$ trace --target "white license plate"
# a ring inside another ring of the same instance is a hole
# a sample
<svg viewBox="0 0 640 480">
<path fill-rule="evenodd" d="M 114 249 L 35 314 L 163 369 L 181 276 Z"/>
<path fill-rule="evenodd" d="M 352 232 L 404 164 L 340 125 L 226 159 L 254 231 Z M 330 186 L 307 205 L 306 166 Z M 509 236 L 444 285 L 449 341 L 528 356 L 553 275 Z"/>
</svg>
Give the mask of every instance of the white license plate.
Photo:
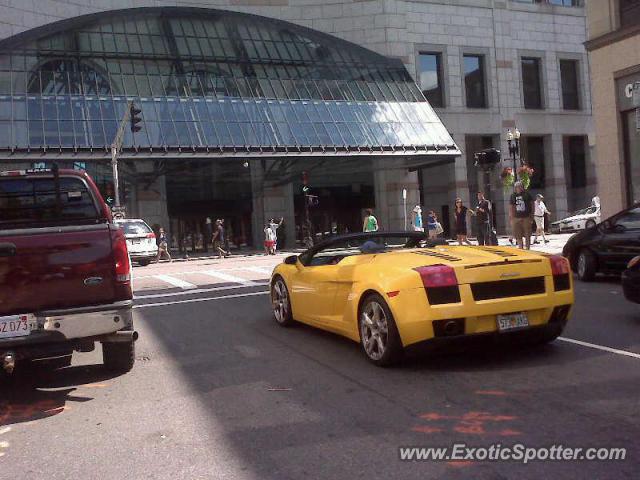
<svg viewBox="0 0 640 480">
<path fill-rule="evenodd" d="M 35 316 L 31 314 L 19 314 L 21 315 L 0 316 L 0 338 L 10 338 L 30 335 L 31 331 L 37 329 L 37 322 Z"/>
<path fill-rule="evenodd" d="M 141 239 L 132 239 L 131 242 L 133 244 L 139 244 L 141 243 Z"/>
<path fill-rule="evenodd" d="M 522 312 L 522 313 L 505 314 L 501 315 L 497 315 L 497 322 L 499 331 L 506 331 L 528 327 L 529 323 L 528 318 L 526 313 Z"/>
</svg>

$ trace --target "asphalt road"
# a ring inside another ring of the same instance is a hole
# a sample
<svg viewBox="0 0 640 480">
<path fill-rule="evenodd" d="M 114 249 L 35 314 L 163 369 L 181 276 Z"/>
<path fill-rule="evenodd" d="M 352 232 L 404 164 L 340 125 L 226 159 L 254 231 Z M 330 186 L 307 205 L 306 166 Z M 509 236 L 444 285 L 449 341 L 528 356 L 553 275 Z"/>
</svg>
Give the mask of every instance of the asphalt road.
<svg viewBox="0 0 640 480">
<path fill-rule="evenodd" d="M 74 365 L 49 375 L 22 377 L 0 384 L 0 479 L 194 479 L 408 478 L 484 479 L 509 478 L 637 478 L 640 454 L 640 358 L 561 341 L 537 349 L 488 345 L 451 353 L 429 353 L 409 358 L 398 368 L 380 369 L 366 362 L 357 344 L 307 327 L 279 328 L 272 320 L 265 286 L 246 284 L 238 287 L 137 300 L 135 319 L 140 336 L 137 346 L 138 361 L 132 373 L 117 377 L 105 374 L 100 365 L 100 350 L 74 356 Z M 617 281 L 605 280 L 592 284 L 576 283 L 577 304 L 564 337 L 640 354 L 640 306 L 625 302 Z M 449 446 L 460 442 L 476 446 L 523 444 L 527 446 L 627 447 L 627 460 L 614 462 L 534 462 L 525 466 L 514 462 L 400 462 L 399 446 Z"/>
</svg>

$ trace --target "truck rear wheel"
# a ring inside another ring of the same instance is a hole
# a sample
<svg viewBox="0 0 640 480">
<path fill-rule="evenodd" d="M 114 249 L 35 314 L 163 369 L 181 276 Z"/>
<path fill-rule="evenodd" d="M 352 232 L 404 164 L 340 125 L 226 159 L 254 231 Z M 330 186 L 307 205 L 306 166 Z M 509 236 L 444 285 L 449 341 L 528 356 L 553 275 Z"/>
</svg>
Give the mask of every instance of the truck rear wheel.
<svg viewBox="0 0 640 480">
<path fill-rule="evenodd" d="M 103 362 L 106 368 L 111 371 L 121 373 L 126 373 L 132 369 L 135 361 L 135 341 L 129 341 L 127 342 L 102 342 L 103 356 Z"/>
</svg>

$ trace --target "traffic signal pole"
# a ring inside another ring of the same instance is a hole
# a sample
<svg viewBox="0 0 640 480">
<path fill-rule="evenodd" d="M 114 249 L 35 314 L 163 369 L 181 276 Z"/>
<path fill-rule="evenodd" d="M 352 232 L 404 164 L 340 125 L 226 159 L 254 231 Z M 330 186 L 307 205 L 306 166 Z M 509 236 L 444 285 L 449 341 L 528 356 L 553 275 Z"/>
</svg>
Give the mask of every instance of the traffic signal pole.
<svg viewBox="0 0 640 480">
<path fill-rule="evenodd" d="M 133 101 L 129 101 L 126 108 L 111 146 L 111 151 L 112 155 L 111 160 L 114 190 L 114 207 L 118 209 L 121 208 L 118 169 L 118 157 L 122 146 L 126 124 L 130 121 L 130 127 L 133 134 L 142 128 L 137 124 L 141 122 L 142 119 L 138 116 L 142 110 L 136 109 Z"/>
</svg>

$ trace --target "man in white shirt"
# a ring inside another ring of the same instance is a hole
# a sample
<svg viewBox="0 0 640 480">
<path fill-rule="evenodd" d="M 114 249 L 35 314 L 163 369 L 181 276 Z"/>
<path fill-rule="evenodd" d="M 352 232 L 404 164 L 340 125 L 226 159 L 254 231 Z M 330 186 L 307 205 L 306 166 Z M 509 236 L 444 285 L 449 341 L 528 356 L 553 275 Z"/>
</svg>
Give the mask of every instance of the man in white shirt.
<svg viewBox="0 0 640 480">
<path fill-rule="evenodd" d="M 538 194 L 534 203 L 534 218 L 536 226 L 536 230 L 533 243 L 535 244 L 539 244 L 537 239 L 539 234 L 542 236 L 544 243 L 549 243 L 545 236 L 544 226 L 545 214 L 550 214 L 545 204 L 543 195 Z"/>
</svg>

